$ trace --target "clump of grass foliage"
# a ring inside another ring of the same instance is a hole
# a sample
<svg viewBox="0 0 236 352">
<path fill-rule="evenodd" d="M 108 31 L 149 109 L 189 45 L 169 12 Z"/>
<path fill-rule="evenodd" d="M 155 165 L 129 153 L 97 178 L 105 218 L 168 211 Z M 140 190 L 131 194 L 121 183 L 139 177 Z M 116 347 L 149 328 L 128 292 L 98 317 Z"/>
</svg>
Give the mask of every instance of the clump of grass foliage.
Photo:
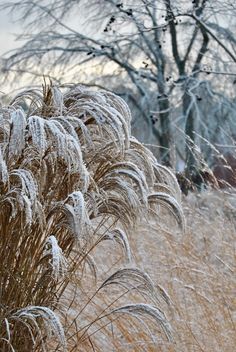
<svg viewBox="0 0 236 352">
<path fill-rule="evenodd" d="M 141 219 L 143 224 L 152 221 L 161 221 L 160 212 L 167 208 L 179 225 L 183 226 L 183 214 L 179 205 L 180 193 L 176 179 L 168 169 L 158 164 L 152 153 L 130 135 L 131 113 L 123 100 L 111 93 L 91 91 L 82 86 L 65 90 L 45 85 L 42 90 L 28 90 L 18 95 L 9 105 L 0 109 L 0 224 L 1 228 L 0 245 L 0 348 L 1 352 L 16 351 L 98 351 L 125 350 L 117 341 L 128 339 L 129 343 L 135 342 L 141 329 L 144 342 L 151 338 L 153 342 L 158 334 L 163 334 L 162 338 L 169 340 L 171 336 L 171 329 L 161 306 L 169 303 L 169 298 L 163 288 L 153 283 L 149 276 L 134 266 L 129 241 L 130 235 L 135 242 L 135 224 Z M 144 345 L 136 343 L 131 351 L 145 351 Z M 122 252 L 124 259 L 123 269 L 119 264 Z M 101 269 L 107 262 L 107 270 Z"/>
</svg>

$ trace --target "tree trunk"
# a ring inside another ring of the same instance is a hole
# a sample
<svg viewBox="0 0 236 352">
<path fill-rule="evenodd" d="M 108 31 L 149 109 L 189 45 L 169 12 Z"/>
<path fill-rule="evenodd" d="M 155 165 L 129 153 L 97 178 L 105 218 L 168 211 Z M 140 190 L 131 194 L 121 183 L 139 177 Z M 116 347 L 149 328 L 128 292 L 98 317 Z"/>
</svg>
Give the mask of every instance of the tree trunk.
<svg viewBox="0 0 236 352">
<path fill-rule="evenodd" d="M 190 107 L 191 102 L 191 98 L 187 90 L 186 90 L 183 96 L 183 110 L 184 116 L 186 116 L 185 130 L 186 138 L 186 150 L 185 148 L 186 156 L 186 170 L 187 174 L 191 174 L 196 168 L 196 162 L 193 151 L 194 145 L 195 136 L 194 133 L 194 112 L 193 107 Z"/>
<path fill-rule="evenodd" d="M 168 96 L 163 95 L 159 102 L 159 108 L 160 112 L 159 114 L 161 130 L 160 133 L 160 147 L 161 145 L 160 151 L 161 159 L 164 164 L 168 166 L 172 166 L 171 150 L 172 138 L 171 126 L 171 122 L 169 114 L 169 101 Z"/>
</svg>

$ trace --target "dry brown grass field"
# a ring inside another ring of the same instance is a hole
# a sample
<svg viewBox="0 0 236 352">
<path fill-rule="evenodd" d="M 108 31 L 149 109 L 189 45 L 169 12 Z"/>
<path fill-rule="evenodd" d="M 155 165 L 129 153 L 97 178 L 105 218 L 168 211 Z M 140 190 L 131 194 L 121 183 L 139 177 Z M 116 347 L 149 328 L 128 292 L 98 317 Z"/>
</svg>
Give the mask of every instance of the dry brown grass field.
<svg viewBox="0 0 236 352">
<path fill-rule="evenodd" d="M 0 352 L 79 352 L 88 351 L 107 352 L 202 351 L 209 352 L 218 351 L 233 352 L 236 344 L 235 323 L 235 228 L 236 222 L 235 195 L 233 190 L 221 192 L 208 190 L 197 194 L 191 193 L 181 201 L 181 193 L 176 179 L 170 170 L 160 165 L 149 150 L 130 135 L 131 116 L 128 107 L 120 98 L 109 92 L 95 92 L 81 86 L 64 90 L 45 85 L 42 90 L 30 90 L 19 95 L 7 106 L 1 107 L 0 146 L 1 205 L 0 212 L 0 254 L 2 262 L 0 268 Z"/>
<path fill-rule="evenodd" d="M 236 266 L 236 191 L 209 191 L 196 194 L 190 194 L 182 201 L 187 224 L 185 233 L 179 233 L 172 230 L 155 229 L 155 225 L 148 231 L 138 233 L 136 251 L 141 267 L 147 271 L 155 282 L 160 283 L 167 291 L 170 297 L 172 308 L 169 312 L 169 317 L 174 333 L 174 344 L 166 345 L 160 344 L 157 350 L 164 351 L 202 351 L 206 352 L 223 351 L 235 352 L 236 340 L 236 277 L 235 272 Z"/>
<path fill-rule="evenodd" d="M 235 325 L 236 321 L 236 278 L 235 274 L 236 254 L 235 242 L 236 230 L 236 195 L 234 190 L 224 191 L 209 190 L 199 193 L 191 193 L 183 199 L 183 206 L 186 219 L 186 232 L 182 232 L 172 223 L 170 217 L 166 214 L 162 214 L 159 223 L 151 222 L 148 226 L 142 227 L 142 219 L 131 237 L 131 244 L 133 257 L 139 268 L 149 274 L 155 285 L 164 288 L 169 296 L 170 304 L 165 306 L 165 311 L 172 328 L 172 342 L 167 342 L 156 329 L 152 330 L 152 338 L 133 326 L 128 328 L 116 335 L 116 347 L 113 351 L 159 351 L 194 352 L 235 351 L 236 341 Z M 113 268 L 120 263 L 118 254 L 113 260 Z M 105 259 L 99 250 L 98 257 Z M 109 351 L 109 347 L 105 347 L 104 351 Z M 104 253 L 109 253 L 109 247 Z"/>
</svg>

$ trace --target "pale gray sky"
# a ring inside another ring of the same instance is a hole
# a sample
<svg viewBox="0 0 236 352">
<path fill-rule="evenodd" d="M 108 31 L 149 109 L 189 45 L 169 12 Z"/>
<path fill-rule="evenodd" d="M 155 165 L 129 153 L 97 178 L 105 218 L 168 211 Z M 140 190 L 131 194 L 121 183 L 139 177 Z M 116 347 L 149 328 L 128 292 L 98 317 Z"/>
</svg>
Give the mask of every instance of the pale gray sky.
<svg viewBox="0 0 236 352">
<path fill-rule="evenodd" d="M 19 46 L 20 46 L 20 42 L 16 42 L 14 34 L 16 34 L 20 33 L 20 24 L 18 23 L 14 23 L 11 15 L 6 11 L 0 11 L 0 55 L 1 55 L 7 51 L 15 48 Z M 3 0 L 0 0 L 0 4 L 3 3 Z"/>
</svg>

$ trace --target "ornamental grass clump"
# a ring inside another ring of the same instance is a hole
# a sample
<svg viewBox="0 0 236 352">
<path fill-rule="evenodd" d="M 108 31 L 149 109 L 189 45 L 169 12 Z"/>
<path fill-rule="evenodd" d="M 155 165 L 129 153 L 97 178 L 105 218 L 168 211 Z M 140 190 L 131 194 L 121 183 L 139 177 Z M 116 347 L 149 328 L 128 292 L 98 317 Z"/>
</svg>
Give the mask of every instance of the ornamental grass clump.
<svg viewBox="0 0 236 352">
<path fill-rule="evenodd" d="M 28 90 L 18 95 L 9 105 L 0 109 L 0 224 L 1 228 L 0 245 L 0 350 L 4 352 L 13 351 L 68 351 L 105 350 L 118 349 L 114 337 L 115 332 L 121 335 L 125 328 L 119 321 L 121 316 L 130 316 L 130 328 L 137 332 L 137 324 L 147 332 L 145 324 L 157 325 L 167 338 L 171 339 L 171 330 L 165 315 L 159 306 L 168 303 L 168 296 L 163 288 L 155 288 L 149 276 L 134 266 L 129 240 L 130 235 L 135 236 L 135 224 L 141 218 L 143 224 L 155 217 L 160 221 L 162 209 L 169 211 L 180 226 L 184 224 L 180 202 L 180 191 L 175 178 L 167 168 L 158 164 L 153 155 L 130 134 L 131 114 L 125 102 L 114 94 L 104 91 L 96 92 L 81 86 L 64 90 L 57 87 L 44 85 L 43 90 Z M 105 272 L 96 262 L 96 251 L 104 243 L 111 243 L 110 249 L 116 253 L 123 253 L 127 262 L 122 269 L 114 264 L 113 255 L 104 255 L 110 269 Z"/>
</svg>

